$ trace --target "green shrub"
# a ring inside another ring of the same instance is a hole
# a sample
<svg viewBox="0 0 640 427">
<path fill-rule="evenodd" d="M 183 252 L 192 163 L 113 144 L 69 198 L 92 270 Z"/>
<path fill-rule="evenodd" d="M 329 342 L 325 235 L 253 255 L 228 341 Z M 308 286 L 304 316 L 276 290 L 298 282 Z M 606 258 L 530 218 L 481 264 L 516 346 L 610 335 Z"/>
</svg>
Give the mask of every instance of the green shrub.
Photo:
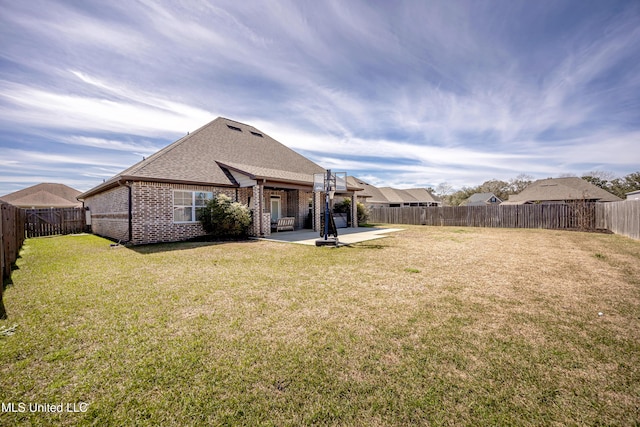
<svg viewBox="0 0 640 427">
<path fill-rule="evenodd" d="M 350 226 L 351 218 L 350 214 L 351 210 L 351 199 L 346 198 L 341 202 L 334 204 L 334 213 L 345 213 L 349 214 L 348 217 L 349 224 Z M 367 223 L 368 219 L 368 211 L 366 207 L 363 203 L 357 202 L 357 216 L 358 224 L 363 224 Z"/>
<path fill-rule="evenodd" d="M 233 202 L 232 199 L 224 194 L 219 194 L 209 201 L 204 209 L 201 210 L 198 218 L 206 232 L 214 237 L 235 238 L 246 237 L 251 223 L 251 212 L 247 206 L 237 202 Z"/>
</svg>

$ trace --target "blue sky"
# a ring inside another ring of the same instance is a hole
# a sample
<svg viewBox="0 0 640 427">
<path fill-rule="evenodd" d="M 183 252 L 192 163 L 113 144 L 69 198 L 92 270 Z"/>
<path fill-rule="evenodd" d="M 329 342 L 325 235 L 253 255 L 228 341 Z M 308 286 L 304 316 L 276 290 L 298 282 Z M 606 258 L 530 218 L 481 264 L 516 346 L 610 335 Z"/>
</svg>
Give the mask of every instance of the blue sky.
<svg viewBox="0 0 640 427">
<path fill-rule="evenodd" d="M 251 124 L 328 169 L 343 170 L 379 186 L 424 187 L 446 182 L 457 188 L 492 179 L 508 179 L 524 173 L 541 178 L 599 170 L 622 176 L 640 170 L 640 3 L 636 1 L 592 0 L 389 1 L 76 1 L 0 0 L 0 195 L 41 182 L 60 182 L 85 191 L 189 132 L 220 116 Z"/>
</svg>

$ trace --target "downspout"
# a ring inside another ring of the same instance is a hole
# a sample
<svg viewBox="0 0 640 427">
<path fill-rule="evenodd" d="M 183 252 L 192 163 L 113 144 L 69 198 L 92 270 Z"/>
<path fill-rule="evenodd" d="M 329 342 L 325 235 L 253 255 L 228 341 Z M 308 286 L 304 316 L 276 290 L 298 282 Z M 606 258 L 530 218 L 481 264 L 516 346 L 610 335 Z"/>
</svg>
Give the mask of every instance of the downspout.
<svg viewBox="0 0 640 427">
<path fill-rule="evenodd" d="M 264 215 L 263 216 L 264 206 L 264 184 L 266 183 L 266 179 L 263 178 L 263 180 L 262 185 L 259 186 L 260 200 L 259 199 L 260 204 L 259 215 L 260 221 L 259 219 L 260 227 L 260 237 L 264 237 L 263 219 Z"/>
<path fill-rule="evenodd" d="M 128 242 L 129 244 L 132 240 L 132 188 L 130 184 L 129 185 L 125 184 L 128 188 Z"/>
</svg>

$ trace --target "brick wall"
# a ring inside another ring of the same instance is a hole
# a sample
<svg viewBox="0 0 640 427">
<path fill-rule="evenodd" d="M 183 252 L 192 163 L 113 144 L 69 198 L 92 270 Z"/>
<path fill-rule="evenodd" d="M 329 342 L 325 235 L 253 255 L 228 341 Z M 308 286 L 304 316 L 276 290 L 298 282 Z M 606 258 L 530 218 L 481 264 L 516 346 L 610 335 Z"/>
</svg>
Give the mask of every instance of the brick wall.
<svg viewBox="0 0 640 427">
<path fill-rule="evenodd" d="M 282 190 L 264 189 L 264 198 L 265 202 L 264 211 L 270 213 L 271 205 L 270 201 L 272 196 L 279 196 L 281 201 L 281 216 L 294 217 L 295 221 L 294 225 L 295 229 L 300 229 L 304 228 L 305 222 L 309 212 L 309 199 L 313 197 L 313 193 L 296 190 Z"/>
<path fill-rule="evenodd" d="M 213 187 L 144 182 L 134 182 L 130 184 L 132 188 L 132 244 L 139 244 L 178 241 L 206 234 L 199 222 L 187 223 L 173 223 L 173 190 L 212 192 L 216 194 L 224 193 L 233 199 L 246 204 L 252 190 L 244 188 L 240 189 Z M 125 186 L 120 186 L 90 197 L 85 200 L 85 206 L 89 208 L 92 224 L 92 232 L 98 235 L 125 242 L 129 240 L 129 189 Z"/>
<path fill-rule="evenodd" d="M 87 198 L 84 202 L 85 207 L 88 207 L 91 217 L 91 228 L 93 233 L 98 235 L 107 237 L 116 240 L 127 241 L 129 237 L 128 204 L 128 187 L 121 186 Z"/>
<path fill-rule="evenodd" d="M 298 194 L 298 201 L 297 216 L 298 214 L 297 220 L 299 224 L 300 228 L 303 228 L 309 214 L 309 200 L 313 198 L 314 194 L 311 192 L 304 192 L 300 191 Z M 311 227 L 313 227 L 313 219 L 311 222 Z"/>
<path fill-rule="evenodd" d="M 132 184 L 133 191 L 132 244 L 142 244 L 178 241 L 200 236 L 206 234 L 200 222 L 182 223 L 174 223 L 173 218 L 173 194 L 174 190 L 214 192 L 214 195 L 224 193 L 235 201 L 238 194 L 238 201 L 246 203 L 251 189 L 244 189 L 225 188 L 210 186 L 201 186 L 144 182 L 136 182 Z"/>
<path fill-rule="evenodd" d="M 314 194 L 300 191 L 288 191 L 265 189 L 261 195 L 258 186 L 247 188 L 229 188 L 147 182 L 130 182 L 132 190 L 132 221 L 131 244 L 143 244 L 178 241 L 200 236 L 205 234 L 200 222 L 178 223 L 173 222 L 173 194 L 175 190 L 212 192 L 216 194 L 223 193 L 243 204 L 248 204 L 251 197 L 251 209 L 255 210 L 259 196 L 263 197 L 264 202 L 262 206 L 265 217 L 263 234 L 269 234 L 270 226 L 268 222 L 271 196 L 280 196 L 282 212 L 282 216 L 292 216 L 296 218 L 296 229 L 302 228 L 308 213 L 308 200 Z M 92 230 L 96 234 L 117 240 L 128 241 L 129 237 L 129 195 L 127 186 L 120 186 L 86 199 L 85 206 L 89 207 L 92 219 Z M 260 235 L 259 224 L 255 220 L 250 229 L 251 235 Z"/>
</svg>

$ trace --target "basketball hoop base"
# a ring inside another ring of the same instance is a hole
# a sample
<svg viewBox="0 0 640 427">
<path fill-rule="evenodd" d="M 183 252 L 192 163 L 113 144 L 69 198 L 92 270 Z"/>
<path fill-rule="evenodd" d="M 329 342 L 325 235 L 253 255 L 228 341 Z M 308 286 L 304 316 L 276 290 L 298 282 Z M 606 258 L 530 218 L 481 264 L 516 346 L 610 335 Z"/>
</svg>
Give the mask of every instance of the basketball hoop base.
<svg viewBox="0 0 640 427">
<path fill-rule="evenodd" d="M 322 246 L 338 246 L 338 239 L 334 238 L 330 238 L 326 240 L 323 239 L 319 239 L 314 242 L 317 247 Z"/>
</svg>

